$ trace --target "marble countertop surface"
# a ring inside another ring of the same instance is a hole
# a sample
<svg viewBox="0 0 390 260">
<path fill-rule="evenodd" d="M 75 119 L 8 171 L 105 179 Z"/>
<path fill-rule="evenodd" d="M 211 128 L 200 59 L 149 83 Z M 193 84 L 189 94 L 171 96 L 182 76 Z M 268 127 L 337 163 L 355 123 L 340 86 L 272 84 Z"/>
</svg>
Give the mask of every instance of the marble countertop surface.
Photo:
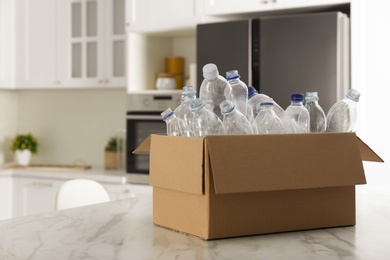
<svg viewBox="0 0 390 260">
<path fill-rule="evenodd" d="M 364 185 L 356 187 L 357 204 L 357 224 L 353 227 L 345 227 L 283 233 L 205 241 L 201 239 L 154 226 L 152 222 L 152 197 L 148 195 L 139 195 L 134 198 L 30 216 L 0 221 L 0 259 L 27 259 L 31 260 L 60 259 L 92 259 L 96 260 L 111 259 L 269 259 L 371 259 L 379 260 L 390 259 L 390 193 L 388 189 L 375 186 Z"/>
</svg>

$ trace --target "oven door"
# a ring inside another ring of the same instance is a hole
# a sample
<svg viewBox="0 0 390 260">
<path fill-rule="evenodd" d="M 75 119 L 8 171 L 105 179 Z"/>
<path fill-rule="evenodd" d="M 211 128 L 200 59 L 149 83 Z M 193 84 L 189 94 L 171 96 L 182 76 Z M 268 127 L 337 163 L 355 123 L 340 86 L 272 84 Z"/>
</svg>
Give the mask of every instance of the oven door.
<svg viewBox="0 0 390 260">
<path fill-rule="evenodd" d="M 141 154 L 134 154 L 132 153 L 138 146 L 141 142 L 147 138 L 150 134 L 157 133 L 166 133 L 166 123 L 162 119 L 160 113 L 162 112 L 149 112 L 145 113 L 139 112 L 133 113 L 127 112 L 127 131 L 126 168 L 126 172 L 130 174 L 149 174 L 149 155 Z"/>
</svg>

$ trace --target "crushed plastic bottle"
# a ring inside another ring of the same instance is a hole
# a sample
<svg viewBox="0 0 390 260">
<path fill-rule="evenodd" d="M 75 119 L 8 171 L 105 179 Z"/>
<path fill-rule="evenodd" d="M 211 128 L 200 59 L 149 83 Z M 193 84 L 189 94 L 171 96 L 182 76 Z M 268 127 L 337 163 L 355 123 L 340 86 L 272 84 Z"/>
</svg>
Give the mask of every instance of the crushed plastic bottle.
<svg viewBox="0 0 390 260">
<path fill-rule="evenodd" d="M 167 135 L 172 136 L 185 136 L 190 137 L 188 136 L 193 136 L 193 134 L 190 128 L 184 120 L 180 118 L 178 118 L 170 108 L 167 108 L 166 110 L 161 113 L 162 119 L 166 122 L 167 126 Z"/>
<path fill-rule="evenodd" d="M 200 87 L 199 96 L 203 101 L 206 108 L 214 113 L 222 120 L 222 114 L 220 110 L 220 106 L 221 102 L 228 99 L 231 100 L 231 94 L 232 90 L 230 85 L 225 78 L 220 75 L 217 66 L 214 64 L 210 63 L 203 66 L 203 75 L 204 79 Z"/>
<path fill-rule="evenodd" d="M 255 118 L 255 122 L 258 134 L 280 134 L 284 132 L 284 129 L 283 124 L 281 120 L 276 114 L 273 109 L 275 103 L 271 102 L 263 102 L 257 105 L 258 116 Z"/>
<path fill-rule="evenodd" d="M 193 100 L 190 104 L 191 110 L 194 114 L 191 127 L 195 137 L 204 137 L 208 135 L 221 135 L 226 134 L 226 131 L 222 121 L 216 114 L 205 108 L 205 104 L 203 102 L 201 98 Z"/>
<path fill-rule="evenodd" d="M 303 104 L 303 100 L 304 98 L 302 94 L 296 93 L 297 94 L 292 94 L 290 100 L 291 100 L 291 104 L 286 108 L 286 112 L 287 114 L 290 118 L 292 122 L 295 134 L 296 133 L 307 133 L 309 132 L 310 122 L 309 112 L 308 111 Z"/>
<path fill-rule="evenodd" d="M 235 109 L 240 112 L 241 112 L 245 117 L 247 112 L 248 94 L 248 88 L 246 84 L 242 81 L 240 80 L 240 76 L 237 70 L 232 70 L 227 72 L 226 73 L 226 79 L 227 81 L 230 85 L 232 89 L 232 97 L 231 97 L 235 104 Z"/>
<path fill-rule="evenodd" d="M 318 92 L 306 92 L 306 96 L 305 98 L 306 104 L 305 106 L 309 113 L 310 119 L 310 132 L 325 132 L 326 128 L 326 116 L 322 108 L 319 104 L 318 99 L 319 101 Z"/>
<path fill-rule="evenodd" d="M 192 100 L 196 99 L 196 92 L 195 87 L 191 86 L 185 86 L 182 91 L 181 104 L 174 110 L 174 114 L 178 117 L 182 119 L 191 127 L 192 123 L 193 113 L 191 112 L 190 103 Z"/>
<path fill-rule="evenodd" d="M 337 102 L 331 107 L 327 115 L 327 132 L 351 132 L 353 129 L 356 122 L 357 116 L 357 110 L 356 105 L 359 100 L 360 96 L 360 92 L 354 89 L 350 89 L 344 99 Z"/>
<path fill-rule="evenodd" d="M 232 101 L 228 100 L 224 100 L 220 105 L 222 114 L 223 114 L 223 120 L 222 120 L 226 130 L 226 134 L 236 135 L 243 134 L 254 134 L 251 124 L 248 120 L 241 112 L 237 110 L 235 105 Z"/>
</svg>

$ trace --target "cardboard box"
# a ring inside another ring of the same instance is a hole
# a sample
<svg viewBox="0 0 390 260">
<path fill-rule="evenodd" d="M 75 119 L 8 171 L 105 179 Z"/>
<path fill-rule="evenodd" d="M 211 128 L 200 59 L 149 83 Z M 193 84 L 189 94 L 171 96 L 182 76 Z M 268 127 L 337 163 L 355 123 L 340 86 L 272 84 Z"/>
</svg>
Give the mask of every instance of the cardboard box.
<svg viewBox="0 0 390 260">
<path fill-rule="evenodd" d="M 211 136 L 204 138 L 174 137 L 163 135 L 152 135 L 143 142 L 134 153 L 150 153 L 150 182 L 153 187 L 153 222 L 157 225 L 196 236 L 207 240 L 221 238 L 289 231 L 355 225 L 355 184 L 366 184 L 362 160 L 383 162 L 381 158 L 377 155 L 353 133 L 312 133 L 308 134 Z"/>
</svg>

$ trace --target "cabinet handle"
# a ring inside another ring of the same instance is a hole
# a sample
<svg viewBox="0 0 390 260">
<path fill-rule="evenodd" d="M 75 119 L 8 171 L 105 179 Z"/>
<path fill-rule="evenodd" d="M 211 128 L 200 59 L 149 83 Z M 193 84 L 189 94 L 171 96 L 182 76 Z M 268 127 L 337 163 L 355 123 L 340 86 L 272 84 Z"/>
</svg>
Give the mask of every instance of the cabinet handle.
<svg viewBox="0 0 390 260">
<path fill-rule="evenodd" d="M 32 186 L 48 187 L 52 187 L 53 185 L 52 183 L 44 182 L 32 182 Z"/>
<path fill-rule="evenodd" d="M 61 81 L 56 81 L 55 84 L 61 84 Z"/>
<path fill-rule="evenodd" d="M 105 83 L 109 83 L 110 81 L 109 80 L 105 80 Z"/>
<path fill-rule="evenodd" d="M 260 3 L 263 4 L 268 4 L 268 0 L 261 0 Z"/>
</svg>

